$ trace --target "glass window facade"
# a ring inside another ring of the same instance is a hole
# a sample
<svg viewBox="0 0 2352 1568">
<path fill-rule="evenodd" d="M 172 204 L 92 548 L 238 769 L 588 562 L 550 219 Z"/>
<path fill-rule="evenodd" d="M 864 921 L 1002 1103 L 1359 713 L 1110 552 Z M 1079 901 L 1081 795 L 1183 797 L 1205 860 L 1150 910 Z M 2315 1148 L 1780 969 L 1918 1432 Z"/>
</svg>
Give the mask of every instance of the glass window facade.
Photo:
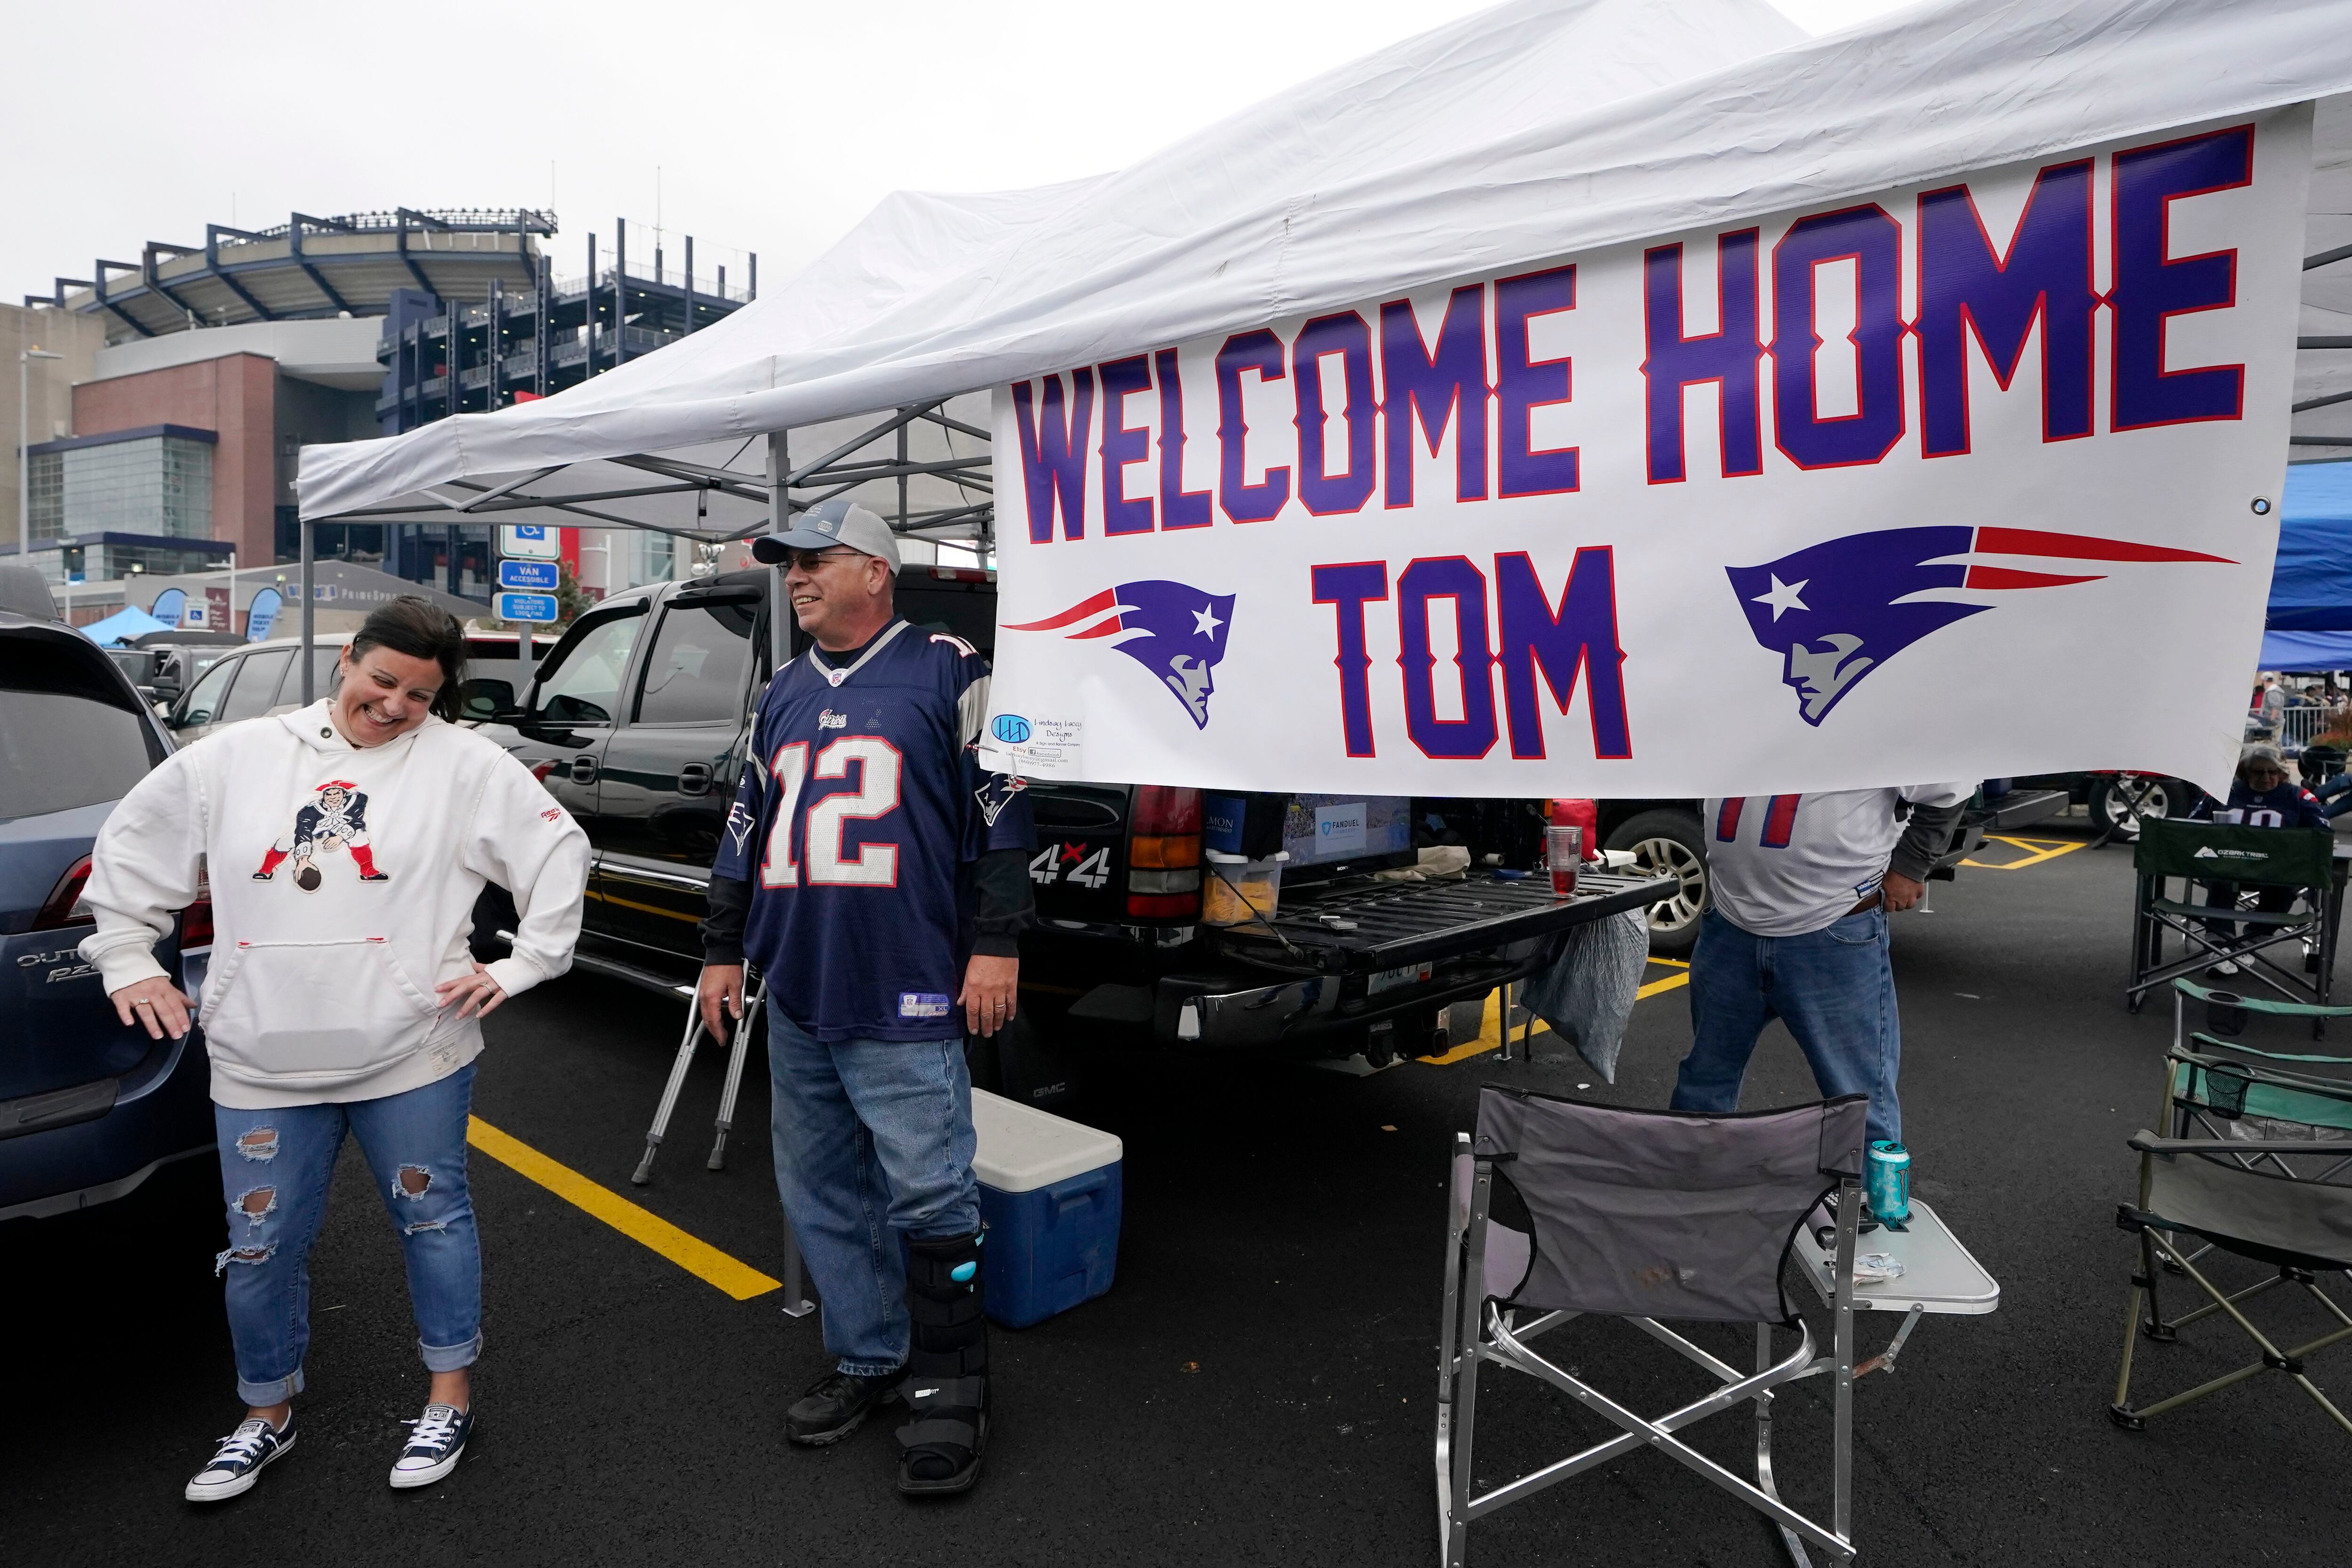
<svg viewBox="0 0 2352 1568">
<path fill-rule="evenodd" d="M 27 559 L 51 585 L 118 580 L 136 570 L 142 572 L 163 576 L 226 566 L 228 551 L 205 552 L 119 540 L 101 540 L 58 546 L 52 541 L 46 549 L 37 538 Z"/>
<path fill-rule="evenodd" d="M 166 434 L 29 454 L 28 474 L 30 536 L 36 545 L 44 540 L 105 532 L 121 532 L 168 538 L 209 538 L 212 535 L 214 448 L 210 443 Z"/>
</svg>

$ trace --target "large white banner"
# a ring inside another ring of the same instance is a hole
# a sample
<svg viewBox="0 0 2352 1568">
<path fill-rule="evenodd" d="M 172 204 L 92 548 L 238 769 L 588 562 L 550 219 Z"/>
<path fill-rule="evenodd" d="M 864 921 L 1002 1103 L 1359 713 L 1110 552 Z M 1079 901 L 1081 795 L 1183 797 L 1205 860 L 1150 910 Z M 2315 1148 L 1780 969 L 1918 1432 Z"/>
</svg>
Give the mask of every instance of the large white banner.
<svg viewBox="0 0 2352 1568">
<path fill-rule="evenodd" d="M 2113 767 L 2167 772 L 2219 787 L 2230 775 L 2256 663 L 2285 455 L 2311 120 L 2301 109 L 1908 185 L 1863 201 L 1570 256 L 1454 287 L 1237 329 L 998 388 L 993 416 L 1001 593 L 991 735 L 1011 766 L 1035 777 L 1322 791 L 1510 796 L 1759 794 Z"/>
</svg>

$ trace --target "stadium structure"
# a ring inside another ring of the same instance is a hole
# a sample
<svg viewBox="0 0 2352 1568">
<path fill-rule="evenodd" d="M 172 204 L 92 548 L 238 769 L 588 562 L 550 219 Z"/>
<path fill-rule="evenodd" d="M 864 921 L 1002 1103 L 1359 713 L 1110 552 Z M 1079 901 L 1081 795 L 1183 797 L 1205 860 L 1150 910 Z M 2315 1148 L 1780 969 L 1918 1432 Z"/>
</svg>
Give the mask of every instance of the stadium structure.
<svg viewBox="0 0 2352 1568">
<path fill-rule="evenodd" d="M 207 224 L 202 245 L 148 241 L 134 262 L 97 257 L 84 277 L 57 277 L 49 295 L 26 295 L 20 316 L 27 342 L 71 336 L 86 345 L 70 370 L 70 419 L 44 421 L 54 438 L 25 446 L 27 558 L 56 583 L 161 579 L 222 567 L 291 561 L 299 548 L 293 483 L 301 445 L 393 434 L 442 418 L 550 394 L 660 349 L 734 312 L 756 295 L 758 258 L 640 225 L 582 237 L 578 276 L 559 277 L 551 249 L 558 221 L 550 210 L 399 209 L 322 218 L 297 212 L 268 229 Z M 488 523 L 358 525 L 320 531 L 319 551 L 486 602 L 495 570 Z M 629 532 L 569 539 L 585 582 L 614 589 L 676 570 L 667 539 Z M 14 553 L 13 508 L 0 554 Z"/>
<path fill-rule="evenodd" d="M 698 277 L 694 236 L 687 235 L 674 267 L 660 235 L 632 259 L 626 220 L 616 221 L 609 251 L 586 235 L 583 273 L 560 281 L 541 242 L 556 235 L 556 214 L 540 210 L 399 210 L 321 218 L 295 212 L 285 224 L 257 231 L 207 224 L 203 246 L 147 242 L 137 263 L 96 258 L 88 277 L 56 277 L 51 296 L 27 295 L 24 302 L 103 319 L 110 346 L 227 326 L 378 317 L 385 321 L 378 359 L 385 373 L 374 412 L 385 434 L 457 413 L 499 407 L 521 395 L 542 396 L 648 352 L 726 316 L 757 295 L 757 253 L 730 282 L 725 262 Z"/>
</svg>

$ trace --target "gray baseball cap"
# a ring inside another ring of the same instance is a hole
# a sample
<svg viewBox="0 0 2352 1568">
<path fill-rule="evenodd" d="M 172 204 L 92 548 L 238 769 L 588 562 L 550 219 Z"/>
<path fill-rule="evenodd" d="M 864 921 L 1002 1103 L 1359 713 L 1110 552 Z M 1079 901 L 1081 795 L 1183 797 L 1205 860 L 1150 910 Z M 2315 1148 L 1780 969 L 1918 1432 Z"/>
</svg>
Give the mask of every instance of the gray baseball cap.
<svg viewBox="0 0 2352 1568">
<path fill-rule="evenodd" d="M 755 536 L 751 549 L 755 559 L 771 566 L 783 563 L 790 550 L 818 550 L 842 546 L 886 560 L 895 571 L 901 564 L 896 539 L 887 524 L 873 510 L 841 497 L 814 505 L 797 517 L 789 532 Z"/>
</svg>

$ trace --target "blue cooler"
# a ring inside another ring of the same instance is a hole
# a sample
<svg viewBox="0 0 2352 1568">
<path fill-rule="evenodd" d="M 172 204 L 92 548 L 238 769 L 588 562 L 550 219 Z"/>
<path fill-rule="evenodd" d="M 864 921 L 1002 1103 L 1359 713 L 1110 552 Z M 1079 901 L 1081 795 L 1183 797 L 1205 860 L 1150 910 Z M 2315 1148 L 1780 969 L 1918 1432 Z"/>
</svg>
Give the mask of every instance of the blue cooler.
<svg viewBox="0 0 2352 1568">
<path fill-rule="evenodd" d="M 1114 1136 L 977 1089 L 971 1097 L 978 1145 L 973 1164 L 980 1185 L 981 1212 L 989 1229 L 983 1253 L 989 1317 L 1007 1328 L 1024 1328 L 1107 1292 L 1113 1283 L 1121 1210 L 1121 1141 Z"/>
</svg>

